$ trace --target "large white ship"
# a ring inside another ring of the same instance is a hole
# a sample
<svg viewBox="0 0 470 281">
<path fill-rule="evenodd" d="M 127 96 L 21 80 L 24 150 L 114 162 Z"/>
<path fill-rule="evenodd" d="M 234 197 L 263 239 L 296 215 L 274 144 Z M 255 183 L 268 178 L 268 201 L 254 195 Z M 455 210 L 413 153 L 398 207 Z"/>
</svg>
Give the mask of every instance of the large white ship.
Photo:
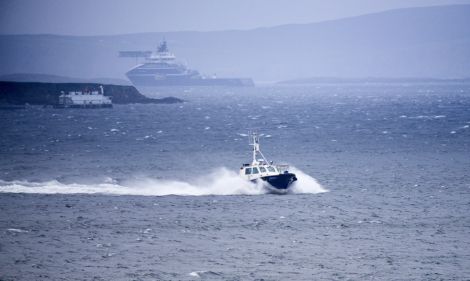
<svg viewBox="0 0 470 281">
<path fill-rule="evenodd" d="M 254 86 L 252 78 L 229 78 L 207 77 L 202 76 L 198 71 L 189 69 L 184 65 L 176 61 L 176 56 L 169 51 L 166 41 L 162 41 L 156 52 L 143 51 L 141 52 L 137 51 L 121 52 L 120 57 L 145 57 L 145 62 L 137 65 L 125 74 L 131 82 L 139 89 L 151 87 L 172 86 L 229 86 L 233 87 L 248 86 Z"/>
</svg>

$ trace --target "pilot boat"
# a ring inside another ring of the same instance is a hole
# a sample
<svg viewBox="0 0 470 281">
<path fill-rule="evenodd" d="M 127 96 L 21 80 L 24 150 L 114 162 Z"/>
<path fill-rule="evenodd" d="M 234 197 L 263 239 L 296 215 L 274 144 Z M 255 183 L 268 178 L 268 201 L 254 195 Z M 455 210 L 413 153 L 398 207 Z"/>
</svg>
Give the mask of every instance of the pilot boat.
<svg viewBox="0 0 470 281">
<path fill-rule="evenodd" d="M 283 193 L 287 192 L 292 183 L 296 181 L 297 179 L 296 175 L 288 171 L 289 167 L 288 165 L 275 165 L 272 161 L 270 162 L 266 159 L 260 149 L 259 139 L 259 135 L 254 133 L 251 137 L 253 149 L 252 151 L 253 157 L 251 164 L 242 164 L 240 171 L 240 176 L 245 179 L 256 183 L 260 183 L 269 190 L 278 193 Z"/>
</svg>

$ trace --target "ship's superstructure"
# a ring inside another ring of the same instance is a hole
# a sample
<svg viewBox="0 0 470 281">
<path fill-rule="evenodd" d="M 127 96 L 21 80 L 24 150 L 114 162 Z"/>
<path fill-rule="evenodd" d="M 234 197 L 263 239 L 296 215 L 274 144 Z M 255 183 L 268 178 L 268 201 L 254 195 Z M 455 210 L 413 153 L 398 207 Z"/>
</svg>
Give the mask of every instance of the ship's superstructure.
<svg viewBox="0 0 470 281">
<path fill-rule="evenodd" d="M 173 86 L 253 86 L 254 84 L 251 78 L 218 78 L 214 76 L 209 78 L 201 75 L 198 71 L 189 69 L 184 65 L 176 61 L 176 56 L 169 51 L 166 41 L 162 41 L 156 52 L 121 52 L 121 57 L 145 57 L 145 62 L 137 65 L 130 70 L 126 74 L 129 79 L 136 87 Z"/>
<path fill-rule="evenodd" d="M 61 92 L 58 103 L 55 107 L 62 108 L 107 108 L 112 107 L 112 102 L 110 97 L 104 96 L 104 90 L 102 86 L 100 86 L 100 91 L 71 91 L 67 93 Z"/>
</svg>

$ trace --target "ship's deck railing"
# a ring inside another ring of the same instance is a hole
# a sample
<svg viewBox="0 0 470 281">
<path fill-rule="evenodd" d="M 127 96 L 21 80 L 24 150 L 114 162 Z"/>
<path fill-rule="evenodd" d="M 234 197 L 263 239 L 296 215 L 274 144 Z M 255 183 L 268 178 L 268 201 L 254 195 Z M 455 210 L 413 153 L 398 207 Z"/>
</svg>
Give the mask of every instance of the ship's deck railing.
<svg viewBox="0 0 470 281">
<path fill-rule="evenodd" d="M 289 170 L 289 165 L 285 164 L 278 164 L 280 165 L 276 165 L 276 167 L 280 173 L 282 173 Z"/>
</svg>

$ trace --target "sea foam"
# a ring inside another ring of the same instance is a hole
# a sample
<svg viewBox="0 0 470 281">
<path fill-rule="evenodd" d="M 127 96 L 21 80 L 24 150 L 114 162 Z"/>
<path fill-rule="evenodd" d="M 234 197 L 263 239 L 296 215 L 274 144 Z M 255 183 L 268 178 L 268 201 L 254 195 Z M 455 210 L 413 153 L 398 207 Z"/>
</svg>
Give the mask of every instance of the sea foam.
<svg viewBox="0 0 470 281">
<path fill-rule="evenodd" d="M 165 180 L 150 178 L 142 178 L 138 180 L 130 180 L 117 183 L 111 181 L 95 184 L 66 184 L 55 180 L 44 182 L 12 181 L 0 181 L 0 192 L 5 193 L 29 193 L 52 194 L 99 194 L 122 195 L 159 196 L 171 195 L 190 196 L 217 195 L 257 195 L 269 193 L 263 185 L 250 182 L 243 179 L 234 171 L 224 168 L 218 168 L 209 174 L 190 181 L 169 180 Z M 313 194 L 327 191 L 312 177 L 295 168 L 291 168 L 292 172 L 296 173 L 298 181 L 293 184 L 291 193 L 309 193 Z"/>
</svg>

